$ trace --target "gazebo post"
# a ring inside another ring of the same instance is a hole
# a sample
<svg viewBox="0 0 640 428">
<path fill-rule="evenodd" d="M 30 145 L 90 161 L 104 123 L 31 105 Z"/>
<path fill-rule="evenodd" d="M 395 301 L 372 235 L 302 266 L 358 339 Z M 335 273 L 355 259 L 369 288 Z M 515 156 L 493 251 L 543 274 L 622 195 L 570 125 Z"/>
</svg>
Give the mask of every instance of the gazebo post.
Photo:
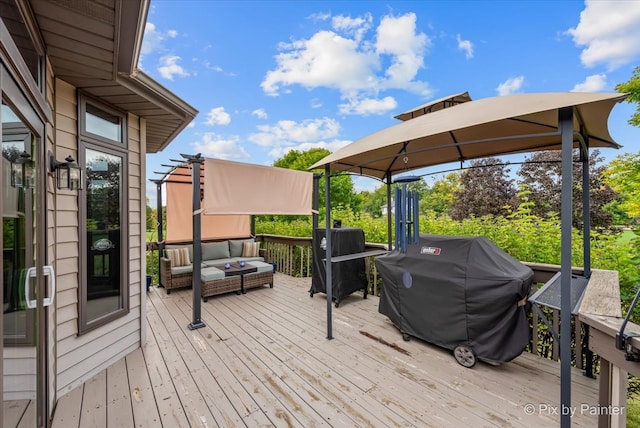
<svg viewBox="0 0 640 428">
<path fill-rule="evenodd" d="M 590 239 L 590 229 L 591 225 L 590 210 L 590 182 L 589 159 L 588 137 L 583 137 L 582 133 L 578 134 L 581 143 L 580 148 L 580 159 L 582 163 L 582 194 L 583 216 L 583 252 L 584 258 L 583 262 L 584 272 L 584 276 L 588 279 L 591 275 L 591 262 Z"/>
<path fill-rule="evenodd" d="M 573 157 L 573 107 L 563 107 L 558 110 L 558 125 L 561 137 L 562 171 L 561 198 L 561 322 L 560 330 L 561 390 L 561 427 L 566 428 L 571 426 L 571 314 L 571 286 L 572 264 L 572 189 Z"/>
<path fill-rule="evenodd" d="M 387 223 L 388 239 L 387 250 L 390 251 L 392 250 L 392 212 L 393 210 L 391 202 L 391 172 L 389 171 L 386 176 L 386 183 L 387 205 Z"/>
<path fill-rule="evenodd" d="M 150 180 L 156 184 L 156 194 L 157 202 L 156 206 L 157 212 L 157 225 L 158 257 L 157 263 L 158 267 L 158 285 L 160 285 L 161 264 L 162 252 L 164 247 L 163 240 L 163 227 L 162 204 L 162 180 Z"/>
<path fill-rule="evenodd" d="M 326 246 L 326 277 L 325 281 L 326 285 L 327 313 L 327 339 L 329 340 L 333 339 L 332 334 L 332 265 L 331 256 L 332 252 L 331 221 L 330 185 L 330 164 L 325 164 L 325 202 Z"/>
<path fill-rule="evenodd" d="M 181 154 L 192 166 L 192 192 L 193 206 L 193 264 L 192 287 L 192 322 L 187 326 L 191 331 L 205 326 L 201 319 L 201 263 L 202 259 L 201 248 L 201 222 L 200 177 L 200 171 L 201 165 L 204 161 L 200 153 L 193 156 Z"/>
<path fill-rule="evenodd" d="M 313 187 L 312 210 L 312 230 L 315 237 L 315 230 L 318 229 L 319 213 L 318 215 L 319 205 L 319 187 L 320 179 L 323 175 L 320 173 L 314 173 L 313 178 Z"/>
</svg>

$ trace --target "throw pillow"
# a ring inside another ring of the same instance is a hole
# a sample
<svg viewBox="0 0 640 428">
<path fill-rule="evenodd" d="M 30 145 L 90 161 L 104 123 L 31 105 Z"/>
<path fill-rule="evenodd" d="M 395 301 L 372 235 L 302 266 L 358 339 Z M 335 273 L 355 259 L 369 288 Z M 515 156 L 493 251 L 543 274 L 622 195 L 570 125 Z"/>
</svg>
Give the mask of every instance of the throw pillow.
<svg viewBox="0 0 640 428">
<path fill-rule="evenodd" d="M 175 249 L 169 249 L 165 250 L 166 254 L 170 261 L 172 267 L 182 266 L 186 266 L 191 264 L 188 246 L 183 248 Z"/>
<path fill-rule="evenodd" d="M 244 242 L 243 245 L 242 257 L 258 257 L 259 253 L 260 243 L 258 242 Z"/>
<path fill-rule="evenodd" d="M 236 257 L 241 257 L 242 255 L 243 247 L 243 243 L 246 242 L 253 242 L 256 240 L 252 239 L 243 239 L 241 240 L 229 240 L 230 256 L 231 258 Z"/>
</svg>

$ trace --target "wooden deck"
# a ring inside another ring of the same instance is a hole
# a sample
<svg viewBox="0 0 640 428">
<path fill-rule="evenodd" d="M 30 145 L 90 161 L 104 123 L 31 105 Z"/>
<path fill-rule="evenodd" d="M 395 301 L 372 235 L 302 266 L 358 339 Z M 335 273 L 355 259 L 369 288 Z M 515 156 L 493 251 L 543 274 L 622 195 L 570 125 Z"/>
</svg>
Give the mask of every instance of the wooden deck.
<svg viewBox="0 0 640 428">
<path fill-rule="evenodd" d="M 249 290 L 247 294 L 217 296 L 202 304 L 202 319 L 207 326 L 191 332 L 187 327 L 191 319 L 191 290 L 174 290 L 168 296 L 162 288 L 148 292 L 148 342 L 141 348 L 58 400 L 53 419 L 53 428 L 90 427 L 254 427 L 258 426 L 303 427 L 327 426 L 344 427 L 461 427 L 558 427 L 560 417 L 554 413 L 560 400 L 559 364 L 526 354 L 498 367 L 479 362 L 473 369 L 465 369 L 457 363 L 450 352 L 416 339 L 406 342 L 386 317 L 377 312 L 378 298 L 354 294 L 343 300 L 339 308 L 333 310 L 333 340 L 326 340 L 326 299 L 322 293 L 309 298 L 310 279 L 276 274 L 274 289 L 266 287 Z M 597 405 L 597 381 L 585 377 L 577 369 L 573 374 L 572 401 L 577 410 L 571 425 L 588 427 L 597 426 L 597 417 L 580 410 L 582 404 Z"/>
</svg>

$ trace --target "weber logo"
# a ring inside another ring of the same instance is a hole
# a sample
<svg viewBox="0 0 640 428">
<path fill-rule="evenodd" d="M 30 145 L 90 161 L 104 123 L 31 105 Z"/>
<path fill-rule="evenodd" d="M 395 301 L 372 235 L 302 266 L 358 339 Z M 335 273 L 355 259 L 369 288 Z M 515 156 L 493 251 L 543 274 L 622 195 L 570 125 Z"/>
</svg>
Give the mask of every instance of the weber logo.
<svg viewBox="0 0 640 428">
<path fill-rule="evenodd" d="M 422 247 L 420 252 L 421 254 L 432 255 L 440 255 L 441 251 L 441 248 L 433 247 Z"/>
</svg>

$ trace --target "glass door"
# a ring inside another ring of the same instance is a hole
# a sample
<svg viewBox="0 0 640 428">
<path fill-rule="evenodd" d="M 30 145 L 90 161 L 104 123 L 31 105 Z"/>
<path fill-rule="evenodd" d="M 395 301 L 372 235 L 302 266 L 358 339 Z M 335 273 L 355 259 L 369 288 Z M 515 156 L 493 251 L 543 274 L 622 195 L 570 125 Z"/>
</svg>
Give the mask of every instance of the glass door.
<svg viewBox="0 0 640 428">
<path fill-rule="evenodd" d="M 44 224 L 41 197 L 44 180 L 40 177 L 39 166 L 42 161 L 39 156 L 41 125 L 38 133 L 28 120 L 34 118 L 33 111 L 19 99 L 10 99 L 11 91 L 5 92 L 7 79 L 4 78 L 0 116 L 2 127 L 2 172 L 0 176 L 0 186 L 2 190 L 2 233 L 1 244 L 2 280 L 0 290 L 3 307 L 3 315 L 0 321 L 2 361 L 2 386 L 3 394 L 2 427 L 38 427 L 47 425 L 46 396 L 46 365 L 45 306 L 52 301 L 54 294 L 54 283 L 53 270 L 44 266 L 43 237 Z"/>
</svg>

